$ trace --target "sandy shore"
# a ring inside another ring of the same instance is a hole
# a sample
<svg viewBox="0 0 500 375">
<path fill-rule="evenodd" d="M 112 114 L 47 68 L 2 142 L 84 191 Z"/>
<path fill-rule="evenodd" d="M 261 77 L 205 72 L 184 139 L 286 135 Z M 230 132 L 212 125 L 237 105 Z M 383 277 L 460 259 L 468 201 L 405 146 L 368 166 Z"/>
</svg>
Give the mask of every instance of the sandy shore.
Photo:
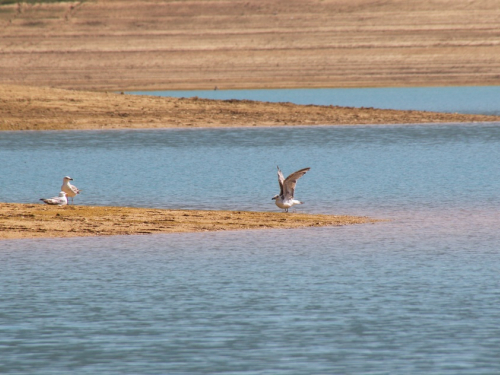
<svg viewBox="0 0 500 375">
<path fill-rule="evenodd" d="M 129 235 L 183 232 L 199 232 L 210 231 L 263 229 L 276 228 L 285 229 L 311 227 L 334 226 L 369 223 L 374 223 L 378 220 L 363 217 L 267 212 L 227 211 L 169 210 L 159 209 L 119 207 L 63 206 L 57 207 L 40 204 L 20 204 L 0 203 L 0 239 L 97 236 L 112 235 Z"/>
<path fill-rule="evenodd" d="M 337 87 L 460 85 L 498 85 L 500 80 L 500 16 L 498 0 L 421 0 L 417 1 L 331 0 L 236 0 L 228 1 L 198 0 L 185 1 L 131 0 L 95 0 L 38 4 L 18 3 L 0 6 L 0 83 L 20 84 L 101 91 L 112 90 L 144 89 L 148 90 L 234 88 Z"/>
</svg>

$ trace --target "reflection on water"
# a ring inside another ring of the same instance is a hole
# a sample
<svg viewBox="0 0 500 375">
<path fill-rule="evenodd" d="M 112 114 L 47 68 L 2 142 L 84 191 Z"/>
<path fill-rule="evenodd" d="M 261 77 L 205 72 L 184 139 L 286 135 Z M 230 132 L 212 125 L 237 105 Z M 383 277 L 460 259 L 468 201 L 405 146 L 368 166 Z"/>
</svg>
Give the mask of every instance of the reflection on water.
<svg viewBox="0 0 500 375">
<path fill-rule="evenodd" d="M 129 94 L 181 97 L 192 97 L 196 96 L 202 98 L 223 100 L 234 99 L 243 99 L 273 102 L 290 102 L 298 104 L 332 105 L 354 107 L 370 107 L 386 109 L 434 111 L 438 112 L 484 114 L 489 115 L 500 115 L 500 108 L 498 100 L 500 96 L 500 86 L 472 86 L 468 87 L 441 87 L 377 88 L 320 89 L 280 89 L 246 90 L 222 90 L 176 91 L 147 91 L 129 92 Z"/>
<path fill-rule="evenodd" d="M 0 133 L 0 158 L 11 162 L 3 168 L 0 183 L 0 201 L 35 202 L 40 196 L 59 188 L 63 175 L 70 174 L 84 191 L 78 201 L 82 204 L 114 204 L 161 207 L 192 207 L 277 210 L 270 198 L 277 192 L 276 163 L 287 173 L 308 165 L 312 169 L 297 185 L 297 196 L 307 202 L 297 211 L 359 214 L 390 218 L 390 222 L 346 227 L 95 238 L 4 241 L 0 243 L 0 373 L 143 374 L 188 374 L 227 373 L 264 374 L 373 373 L 492 374 L 500 372 L 500 330 L 498 326 L 500 295 L 500 214 L 500 172 L 497 161 L 500 155 L 500 125 L 477 125 L 387 126 L 171 131 Z"/>
</svg>

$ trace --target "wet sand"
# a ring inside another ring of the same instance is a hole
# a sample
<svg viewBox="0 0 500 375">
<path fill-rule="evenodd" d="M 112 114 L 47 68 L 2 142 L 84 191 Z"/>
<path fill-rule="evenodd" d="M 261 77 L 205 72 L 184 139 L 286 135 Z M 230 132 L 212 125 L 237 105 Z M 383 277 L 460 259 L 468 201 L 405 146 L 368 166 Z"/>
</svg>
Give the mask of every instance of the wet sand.
<svg viewBox="0 0 500 375">
<path fill-rule="evenodd" d="M 100 236 L 115 235 L 133 235 L 167 233 L 262 229 L 286 229 L 310 227 L 335 226 L 370 223 L 374 223 L 378 220 L 363 217 L 324 215 L 292 213 L 231 211 L 168 210 L 164 209 L 92 206 L 65 206 L 59 207 L 40 204 L 22 204 L 0 203 L 0 239 Z"/>
</svg>

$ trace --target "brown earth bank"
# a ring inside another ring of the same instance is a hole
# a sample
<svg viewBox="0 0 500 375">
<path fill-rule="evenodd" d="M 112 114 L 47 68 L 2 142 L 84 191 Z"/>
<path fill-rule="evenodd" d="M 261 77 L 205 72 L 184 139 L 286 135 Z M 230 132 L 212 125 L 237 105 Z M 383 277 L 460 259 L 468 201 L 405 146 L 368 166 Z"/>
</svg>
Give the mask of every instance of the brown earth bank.
<svg viewBox="0 0 500 375">
<path fill-rule="evenodd" d="M 93 206 L 50 206 L 39 204 L 28 204 L 0 203 L 0 239 L 40 238 L 45 237 L 67 237 L 150 234 L 165 233 L 194 232 L 253 229 L 285 229 L 311 227 L 334 226 L 369 223 L 374 223 L 380 220 L 363 217 L 267 212 L 229 211 L 167 210 L 163 209 L 143 208 Z"/>
<path fill-rule="evenodd" d="M 499 85 L 500 80 L 500 9 L 498 0 L 268 0 L 100 0 L 55 2 L 33 1 L 18 2 L 0 0 L 0 83 L 92 90 L 92 91 L 146 89 L 144 90 L 235 88 L 338 87 L 460 85 Z"/>
<path fill-rule="evenodd" d="M 353 108 L 333 106 L 297 105 L 289 103 L 272 103 L 242 100 L 227 100 L 223 101 L 192 98 L 174 98 L 128 95 L 12 85 L 0 85 L 0 130 L 52 130 L 71 129 L 76 130 L 95 129 L 216 127 L 255 126 L 310 125 L 387 124 L 477 122 L 500 121 L 500 116 L 472 115 L 415 111 L 384 110 L 369 108 Z"/>
</svg>

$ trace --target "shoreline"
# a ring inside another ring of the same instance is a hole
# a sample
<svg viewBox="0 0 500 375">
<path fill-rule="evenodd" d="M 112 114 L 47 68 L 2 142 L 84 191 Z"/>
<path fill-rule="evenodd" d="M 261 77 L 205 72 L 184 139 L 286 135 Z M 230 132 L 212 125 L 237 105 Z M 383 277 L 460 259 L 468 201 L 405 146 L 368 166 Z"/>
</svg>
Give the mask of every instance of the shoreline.
<svg viewBox="0 0 500 375">
<path fill-rule="evenodd" d="M 120 127 L 105 129 L 55 129 L 41 130 L 37 129 L 19 130 L 0 130 L 0 135 L 3 133 L 17 133 L 21 132 L 25 133 L 36 132 L 61 132 L 65 131 L 70 132 L 74 131 L 81 132 L 111 132 L 127 130 L 128 131 L 134 131 L 183 130 L 189 130 L 194 131 L 198 130 L 229 129 L 273 128 L 277 126 L 270 125 L 256 126 L 258 127 L 241 125 L 239 126 L 228 126 L 206 127 L 202 126 L 196 127 L 178 127 L 174 128 L 170 127 L 142 128 L 118 128 Z M 379 124 L 372 123 L 360 124 L 336 124 L 300 125 L 281 125 L 280 128 L 307 128 L 312 126 L 317 127 L 378 127 L 401 126 L 410 126 L 414 125 L 425 126 L 456 125 L 460 125 L 460 122 L 425 122 L 421 123 L 401 123 Z M 477 121 L 471 122 L 472 125 L 487 124 L 496 124 L 500 122 L 500 120 L 493 121 Z"/>
<path fill-rule="evenodd" d="M 237 86 L 237 85 L 230 88 L 217 88 L 217 91 L 235 91 L 244 90 L 248 91 L 255 90 L 284 90 L 288 89 L 292 90 L 309 89 L 337 89 L 341 90 L 346 89 L 366 89 L 397 88 L 419 88 L 460 87 L 485 87 L 500 86 L 500 82 L 496 83 L 485 83 L 481 84 L 467 83 L 462 84 L 454 83 L 447 83 L 419 82 L 421 83 L 408 85 L 404 83 L 392 83 L 388 85 L 370 84 L 351 86 L 333 85 L 303 86 L 291 86 L 283 87 L 274 83 L 271 84 L 264 87 L 257 86 L 253 87 Z M 97 92 L 108 92 L 118 94 L 130 92 L 138 92 L 149 93 L 143 95 L 148 95 L 151 93 L 165 91 L 214 91 L 214 88 L 201 87 L 179 88 L 171 88 L 161 87 L 153 89 L 143 88 L 137 88 L 131 89 L 127 87 L 114 90 L 108 90 L 104 89 L 96 90 L 91 90 Z"/>
<path fill-rule="evenodd" d="M 188 233 L 235 230 L 290 229 L 313 227 L 332 227 L 380 222 L 384 220 L 356 216 L 295 213 L 213 210 L 179 210 L 108 206 L 50 206 L 42 204 L 0 203 L 0 240 L 46 238 L 88 237 L 119 235 L 139 235 L 169 233 Z"/>
</svg>

